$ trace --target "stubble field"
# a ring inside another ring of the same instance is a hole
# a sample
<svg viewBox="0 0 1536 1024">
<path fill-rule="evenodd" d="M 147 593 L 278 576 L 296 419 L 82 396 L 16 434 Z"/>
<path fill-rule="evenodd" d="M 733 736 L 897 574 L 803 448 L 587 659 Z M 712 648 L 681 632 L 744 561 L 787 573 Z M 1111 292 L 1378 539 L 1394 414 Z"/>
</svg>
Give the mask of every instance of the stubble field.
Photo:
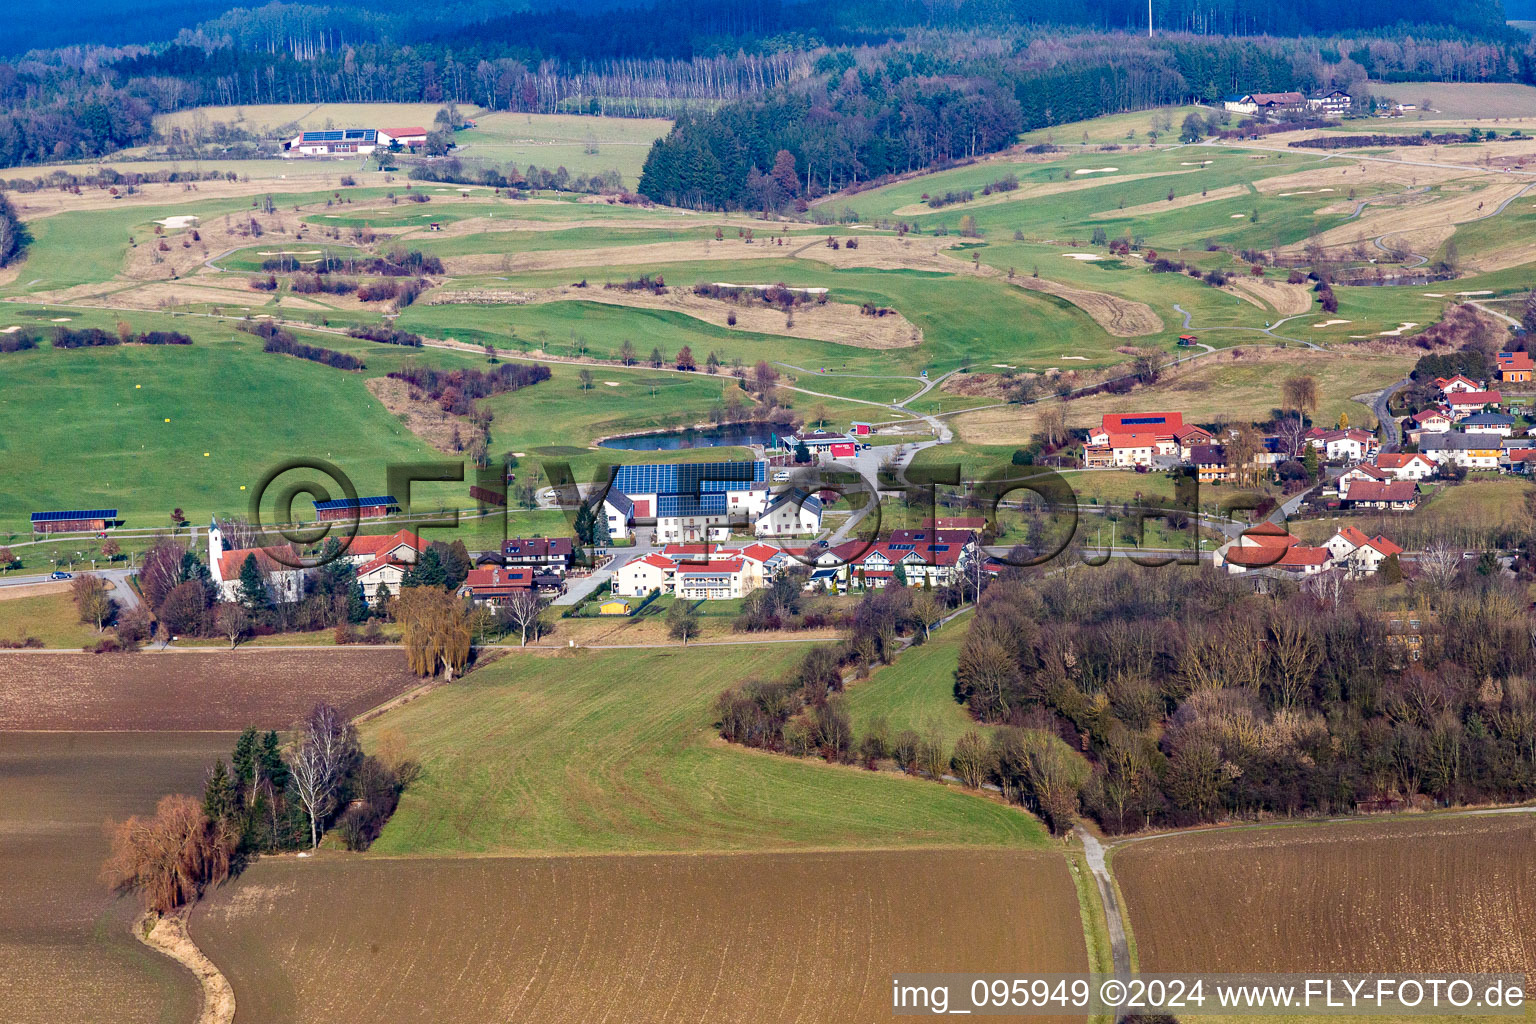
<svg viewBox="0 0 1536 1024">
<path fill-rule="evenodd" d="M 400 650 L 296 651 L 270 649 L 237 652 L 213 651 L 119 655 L 12 653 L 0 656 L 0 730 L 99 732 L 144 732 L 190 730 L 238 730 L 250 725 L 284 729 L 322 699 L 355 716 L 420 684 L 407 670 Z"/>
<path fill-rule="evenodd" d="M 1125 844 L 1114 851 L 1112 864 L 1126 899 L 1143 971 L 1159 972 L 1503 972 L 1536 974 L 1536 937 L 1529 924 L 1536 916 L 1536 814 L 1519 813 L 1339 823 L 1193 834 Z"/>
<path fill-rule="evenodd" d="M 227 755 L 235 737 L 227 733 L 105 734 L 0 732 L 0 963 L 0 1018 L 11 1024 L 166 1024 L 192 1021 L 198 1009 L 198 987 L 189 972 L 132 939 L 128 926 L 139 909 L 136 898 L 115 899 L 101 882 L 98 873 L 108 850 L 104 822 L 152 811 L 159 796 L 169 792 L 200 793 L 205 771 L 217 755 Z"/>
<path fill-rule="evenodd" d="M 196 911 L 191 934 L 234 983 L 242 1023 L 323 1020 L 340 1024 L 485 1020 L 559 1022 L 855 1022 L 888 1020 L 891 975 L 906 971 L 1079 972 L 1087 969 L 1082 926 L 1065 859 L 1042 851 L 925 851 L 614 857 L 321 860 L 267 859 Z"/>
</svg>

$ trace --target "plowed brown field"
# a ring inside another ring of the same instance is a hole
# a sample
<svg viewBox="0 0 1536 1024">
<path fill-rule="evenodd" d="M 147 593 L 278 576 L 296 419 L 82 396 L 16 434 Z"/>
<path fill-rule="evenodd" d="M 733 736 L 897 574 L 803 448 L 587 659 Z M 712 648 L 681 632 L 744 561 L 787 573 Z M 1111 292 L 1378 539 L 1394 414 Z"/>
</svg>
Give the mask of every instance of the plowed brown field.
<svg viewBox="0 0 1536 1024">
<path fill-rule="evenodd" d="M 199 1005 L 199 989 L 189 972 L 135 941 L 128 928 L 139 907 L 136 898 L 114 899 L 98 878 L 107 850 L 104 821 L 152 811 L 159 796 L 168 792 L 200 792 L 205 772 L 216 756 L 227 756 L 235 737 L 229 734 L 0 734 L 0 1019 L 10 1024 L 154 1024 L 192 1021 Z"/>
<path fill-rule="evenodd" d="M 303 1020 L 366 1024 L 484 1021 L 591 1022 L 887 1022 L 892 974 L 904 971 L 1086 971 L 1082 923 L 1065 859 L 1051 852 L 925 850 L 886 852 L 454 859 L 266 858 L 195 911 L 190 934 L 233 982 L 241 1024 Z"/>
<path fill-rule="evenodd" d="M 1196 834 L 1129 843 L 1113 853 L 1113 868 L 1126 899 L 1142 970 L 1224 972 L 1510 972 L 1536 974 L 1536 814 L 1520 813 L 1354 822 Z"/>
<path fill-rule="evenodd" d="M 0 730 L 126 731 L 235 730 L 253 725 L 265 728 L 285 728 L 323 699 L 354 715 L 386 701 L 420 683 L 407 672 L 400 650 L 292 651 L 247 650 L 119 655 L 0 653 Z"/>
</svg>

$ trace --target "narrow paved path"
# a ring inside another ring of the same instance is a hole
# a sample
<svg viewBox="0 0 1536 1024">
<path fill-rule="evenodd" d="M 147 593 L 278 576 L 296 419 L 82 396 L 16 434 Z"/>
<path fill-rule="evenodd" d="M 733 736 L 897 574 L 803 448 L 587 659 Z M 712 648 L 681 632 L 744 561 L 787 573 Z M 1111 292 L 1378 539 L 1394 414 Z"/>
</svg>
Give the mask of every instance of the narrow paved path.
<svg viewBox="0 0 1536 1024">
<path fill-rule="evenodd" d="M 1131 973 L 1129 948 L 1122 914 L 1111 875 L 1106 862 L 1104 845 L 1084 828 L 1078 827 L 1077 832 L 1083 844 L 1088 865 L 1096 883 L 1105 912 L 1109 934 L 1114 972 L 1117 977 L 1128 978 Z"/>
</svg>

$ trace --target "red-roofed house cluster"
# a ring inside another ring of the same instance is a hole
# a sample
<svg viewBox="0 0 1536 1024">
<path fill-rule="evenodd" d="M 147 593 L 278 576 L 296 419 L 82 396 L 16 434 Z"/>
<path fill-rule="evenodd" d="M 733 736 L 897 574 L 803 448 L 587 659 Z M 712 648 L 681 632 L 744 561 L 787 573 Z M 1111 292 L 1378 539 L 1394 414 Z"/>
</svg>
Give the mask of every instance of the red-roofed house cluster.
<svg viewBox="0 0 1536 1024">
<path fill-rule="evenodd" d="M 1400 546 L 1383 536 L 1369 537 L 1353 526 L 1343 527 L 1322 546 L 1308 546 L 1275 523 L 1263 523 L 1248 530 L 1216 551 L 1212 562 L 1216 568 L 1234 574 L 1265 570 L 1302 578 L 1337 569 L 1351 576 L 1373 575 L 1387 558 L 1403 552 Z"/>
</svg>

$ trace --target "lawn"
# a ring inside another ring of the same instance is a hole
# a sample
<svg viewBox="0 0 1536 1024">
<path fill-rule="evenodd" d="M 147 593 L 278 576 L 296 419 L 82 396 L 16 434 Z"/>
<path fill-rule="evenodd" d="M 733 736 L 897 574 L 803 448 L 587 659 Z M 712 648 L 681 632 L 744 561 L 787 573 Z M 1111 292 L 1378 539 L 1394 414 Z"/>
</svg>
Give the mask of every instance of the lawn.
<svg viewBox="0 0 1536 1024">
<path fill-rule="evenodd" d="M 425 767 L 424 779 L 411 788 L 374 849 L 377 853 L 675 851 L 935 845 L 1041 845 L 1046 834 L 1037 821 L 1017 809 L 931 783 L 727 746 L 713 734 L 711 704 L 724 687 L 747 677 L 769 678 L 785 671 L 806 649 L 801 645 L 732 647 L 730 657 L 703 648 L 513 655 L 368 724 L 364 741 L 371 746 L 383 730 L 397 730 Z"/>
<path fill-rule="evenodd" d="M 134 329 L 165 326 L 195 334 L 193 346 L 54 350 L 50 347 L 0 356 L 7 387 L 0 391 L 0 421 L 27 428 L 0 432 L 0 450 L 9 483 L 0 493 L 0 526 L 22 530 L 30 512 L 47 509 L 116 507 L 129 527 L 160 526 L 172 507 L 181 507 L 193 522 L 205 523 L 211 513 L 240 512 L 265 471 L 286 459 L 315 456 L 338 465 L 364 494 L 384 485 L 387 463 L 421 460 L 432 453 L 367 392 L 363 376 L 261 351 L 261 341 L 214 322 L 129 314 Z"/>
<path fill-rule="evenodd" d="M 97 635 L 92 627 L 80 623 L 72 598 L 68 592 L 54 593 L 18 598 L 9 597 L 0 589 L 0 640 L 19 640 L 29 637 L 36 637 L 52 648 L 78 648 L 95 642 Z"/>
<path fill-rule="evenodd" d="M 869 679 L 852 683 L 847 691 L 856 742 L 868 733 L 873 721 L 884 719 L 888 736 L 894 737 L 900 731 L 911 728 L 922 737 L 936 736 L 946 749 L 952 749 L 956 740 L 968 730 L 989 731 L 990 727 L 976 722 L 954 695 L 954 674 L 969 625 L 968 617 L 952 623 L 935 633 L 927 643 L 902 653 L 893 664 L 878 669 Z"/>
</svg>

